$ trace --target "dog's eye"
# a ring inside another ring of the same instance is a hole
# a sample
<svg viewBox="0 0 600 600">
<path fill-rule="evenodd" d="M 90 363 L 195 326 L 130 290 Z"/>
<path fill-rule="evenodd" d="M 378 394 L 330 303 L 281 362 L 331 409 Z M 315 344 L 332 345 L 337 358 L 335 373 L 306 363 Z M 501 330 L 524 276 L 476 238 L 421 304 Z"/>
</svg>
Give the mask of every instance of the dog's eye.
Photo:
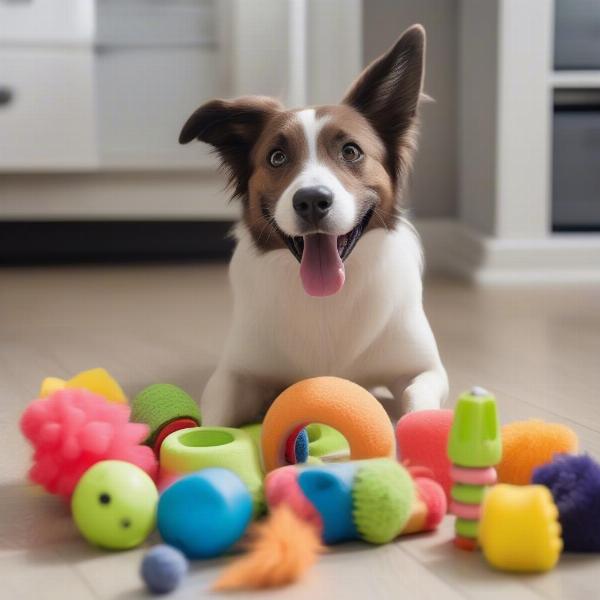
<svg viewBox="0 0 600 600">
<path fill-rule="evenodd" d="M 354 162 L 358 160 L 362 157 L 362 152 L 360 148 L 356 144 L 352 143 L 348 143 L 343 146 L 341 153 L 341 157 L 347 162 Z"/>
<path fill-rule="evenodd" d="M 269 155 L 268 160 L 271 166 L 275 167 L 279 167 L 283 165 L 287 162 L 287 156 L 281 149 L 276 149 L 271 151 Z"/>
</svg>

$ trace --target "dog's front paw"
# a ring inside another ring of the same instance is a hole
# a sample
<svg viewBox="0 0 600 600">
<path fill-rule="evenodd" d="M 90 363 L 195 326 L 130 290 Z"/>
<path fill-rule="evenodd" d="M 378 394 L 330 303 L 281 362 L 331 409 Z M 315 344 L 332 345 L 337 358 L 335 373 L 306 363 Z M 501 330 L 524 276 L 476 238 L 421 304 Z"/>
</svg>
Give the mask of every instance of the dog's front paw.
<svg viewBox="0 0 600 600">
<path fill-rule="evenodd" d="M 202 396 L 200 404 L 203 425 L 215 426 L 236 427 L 257 421 L 265 404 L 274 398 L 273 392 L 251 376 L 239 374 L 219 367 L 209 380 Z"/>
<path fill-rule="evenodd" d="M 402 395 L 401 401 L 403 413 L 411 412 L 420 410 L 439 409 L 442 404 L 442 399 L 437 396 L 434 390 L 427 389 L 423 386 L 409 386 Z"/>
<path fill-rule="evenodd" d="M 448 391 L 448 380 L 445 372 L 442 368 L 441 370 L 423 372 L 411 380 L 407 386 L 400 390 L 393 390 L 395 398 L 399 397 L 400 407 L 403 414 L 410 412 L 421 410 L 439 409 L 444 403 L 447 397 Z"/>
</svg>

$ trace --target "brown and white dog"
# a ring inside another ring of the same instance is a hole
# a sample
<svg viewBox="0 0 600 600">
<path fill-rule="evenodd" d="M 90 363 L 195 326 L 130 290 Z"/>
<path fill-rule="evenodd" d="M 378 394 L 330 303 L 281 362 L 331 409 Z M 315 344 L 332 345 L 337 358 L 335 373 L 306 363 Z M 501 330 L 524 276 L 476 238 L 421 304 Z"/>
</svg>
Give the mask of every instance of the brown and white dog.
<svg viewBox="0 0 600 600">
<path fill-rule="evenodd" d="M 182 144 L 198 139 L 215 147 L 243 206 L 243 215 L 235 230 L 237 245 L 229 270 L 234 294 L 234 313 L 225 351 L 201 398 L 204 423 L 212 425 L 237 425 L 254 420 L 283 388 L 301 379 L 324 374 L 348 378 L 368 388 L 385 385 L 393 395 L 390 414 L 439 407 L 447 395 L 448 385 L 435 340 L 422 307 L 422 253 L 416 232 L 403 217 L 402 193 L 415 145 L 418 109 L 422 92 L 425 38 L 423 27 L 416 25 L 407 30 L 388 52 L 368 66 L 351 87 L 340 105 L 286 111 L 277 100 L 257 96 L 207 102 L 191 115 L 179 136 Z"/>
</svg>

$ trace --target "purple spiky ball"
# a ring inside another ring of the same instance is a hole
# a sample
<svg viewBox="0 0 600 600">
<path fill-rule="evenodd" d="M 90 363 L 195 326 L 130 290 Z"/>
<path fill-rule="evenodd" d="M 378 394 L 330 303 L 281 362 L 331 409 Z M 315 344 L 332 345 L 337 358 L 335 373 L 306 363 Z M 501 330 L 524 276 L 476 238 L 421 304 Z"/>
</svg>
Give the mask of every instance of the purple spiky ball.
<svg viewBox="0 0 600 600">
<path fill-rule="evenodd" d="M 558 509 L 565 551 L 576 552 L 600 552 L 600 465 L 588 455 L 563 455 L 556 456 L 552 462 L 536 469 L 531 482 L 544 485 L 550 489 Z"/>
</svg>

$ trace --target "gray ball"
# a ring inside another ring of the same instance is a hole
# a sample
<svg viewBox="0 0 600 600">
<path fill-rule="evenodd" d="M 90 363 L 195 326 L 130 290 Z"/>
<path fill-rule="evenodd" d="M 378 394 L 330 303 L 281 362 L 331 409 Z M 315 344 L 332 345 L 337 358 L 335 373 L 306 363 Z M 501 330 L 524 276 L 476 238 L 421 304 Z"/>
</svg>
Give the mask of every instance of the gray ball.
<svg viewBox="0 0 600 600">
<path fill-rule="evenodd" d="M 175 548 L 165 544 L 154 546 L 154 547 L 146 553 L 141 564 L 141 576 L 149 590 L 155 594 L 163 594 L 168 593 L 176 589 L 180 584 L 188 570 L 189 564 L 184 554 Z"/>
</svg>

